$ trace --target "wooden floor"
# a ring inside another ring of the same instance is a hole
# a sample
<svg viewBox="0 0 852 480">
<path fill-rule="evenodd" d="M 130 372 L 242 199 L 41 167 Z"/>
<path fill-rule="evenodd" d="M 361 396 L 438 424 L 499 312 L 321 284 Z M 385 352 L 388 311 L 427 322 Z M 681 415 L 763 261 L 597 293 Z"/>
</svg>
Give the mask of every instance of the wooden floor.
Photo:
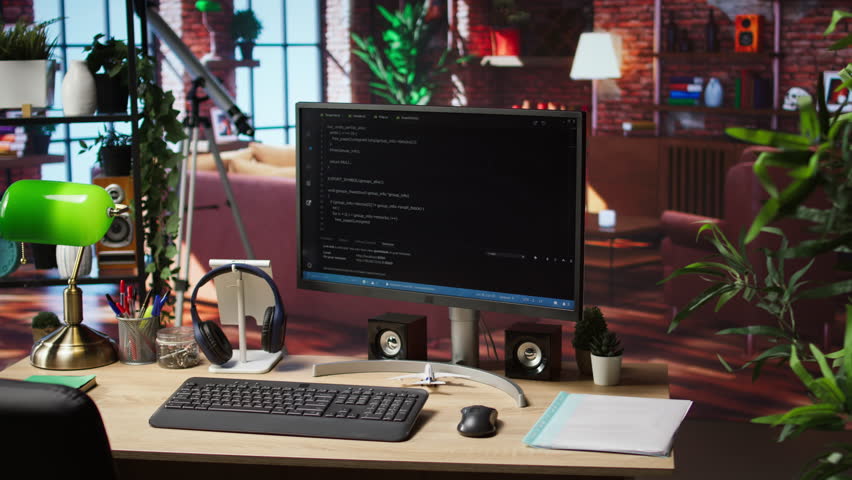
<svg viewBox="0 0 852 480">
<path fill-rule="evenodd" d="M 626 351 L 624 360 L 666 362 L 669 366 L 672 397 L 694 400 L 694 405 L 689 415 L 692 419 L 729 420 L 743 422 L 756 416 L 780 412 L 808 401 L 802 389 L 785 367 L 767 366 L 757 382 L 752 382 L 750 372 L 726 373 L 715 356 L 719 353 L 734 365 L 746 360 L 744 343 L 740 337 L 724 337 L 715 335 L 715 331 L 687 321 L 673 334 L 666 334 L 668 307 L 662 303 L 662 289 L 655 284 L 661 277 L 661 266 L 656 263 L 620 272 L 613 280 L 615 289 L 610 293 L 610 278 L 606 270 L 586 272 L 586 305 L 600 305 L 612 329 L 620 334 Z M 32 345 L 30 320 L 39 310 L 62 311 L 60 287 L 38 289 L 0 289 L 0 369 L 27 356 Z M 317 326 L 290 323 L 286 339 L 291 354 L 318 354 L 329 353 L 365 356 L 363 328 L 345 328 L 329 331 Z M 103 294 L 115 291 L 113 286 L 84 286 L 86 324 L 115 338 L 118 334 L 115 321 L 100 322 L 95 320 L 111 317 Z M 429 345 L 430 356 L 434 351 L 448 358 L 449 342 L 440 338 Z M 258 348 L 260 342 L 257 329 L 249 329 L 249 347 Z M 205 319 L 216 317 L 216 308 L 211 306 L 201 313 Z M 502 352 L 502 335 L 494 335 L 498 352 Z M 573 350 L 566 344 L 567 356 L 573 358 Z"/>
</svg>

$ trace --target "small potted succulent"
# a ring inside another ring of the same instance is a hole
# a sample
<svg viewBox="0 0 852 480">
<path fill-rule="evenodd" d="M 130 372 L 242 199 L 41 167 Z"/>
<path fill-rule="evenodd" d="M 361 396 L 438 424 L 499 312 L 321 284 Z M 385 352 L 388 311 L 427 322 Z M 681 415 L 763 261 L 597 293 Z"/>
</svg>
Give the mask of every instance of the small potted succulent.
<svg viewBox="0 0 852 480">
<path fill-rule="evenodd" d="M 575 334 L 572 343 L 575 349 L 575 356 L 579 371 L 584 375 L 592 375 L 591 356 L 591 339 L 608 330 L 604 316 L 600 309 L 596 306 L 591 306 L 584 309 L 582 317 L 575 325 Z"/>
<path fill-rule="evenodd" d="M 0 109 L 19 109 L 26 103 L 35 108 L 46 108 L 52 106 L 55 82 L 56 64 L 51 57 L 56 44 L 56 39 L 49 39 L 47 29 L 55 20 L 34 24 L 19 20 L 16 24 L 4 29 L 0 28 L 0 76 L 3 80 L 3 88 L 0 88 Z"/>
<path fill-rule="evenodd" d="M 98 136 L 92 144 L 88 144 L 84 141 L 80 141 L 81 153 L 89 150 L 96 145 L 100 145 L 97 161 L 101 169 L 100 175 L 109 177 L 120 176 L 127 176 L 131 175 L 132 169 L 132 136 L 120 133 L 113 130 L 108 130 Z"/>
<path fill-rule="evenodd" d="M 256 41 L 263 29 L 262 25 L 252 10 L 241 10 L 234 13 L 230 28 L 231 36 L 236 46 L 240 48 L 243 60 L 252 60 L 252 51 Z"/>
<path fill-rule="evenodd" d="M 593 380 L 596 385 L 607 386 L 617 385 L 620 381 L 623 349 L 620 344 L 620 340 L 615 332 L 609 331 L 600 333 L 591 339 L 590 345 L 591 351 L 591 359 L 593 375 Z"/>
<path fill-rule="evenodd" d="M 32 334 L 34 343 L 39 341 L 42 338 L 56 330 L 62 326 L 60 321 L 56 314 L 52 312 L 42 311 L 37 314 L 32 320 Z"/>
<path fill-rule="evenodd" d="M 98 113 L 126 113 L 129 95 L 128 47 L 125 42 L 111 38 L 107 39 L 105 43 L 101 43 L 102 34 L 97 34 L 94 38 L 92 44 L 84 49 L 88 54 L 86 58 L 86 64 L 95 79 L 97 108 Z"/>
</svg>

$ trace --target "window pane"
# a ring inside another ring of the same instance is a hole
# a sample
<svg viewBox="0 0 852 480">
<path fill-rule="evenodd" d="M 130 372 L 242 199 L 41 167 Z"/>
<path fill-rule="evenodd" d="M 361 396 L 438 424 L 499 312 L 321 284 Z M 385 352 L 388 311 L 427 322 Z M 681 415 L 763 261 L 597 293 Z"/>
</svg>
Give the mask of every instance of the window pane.
<svg viewBox="0 0 852 480">
<path fill-rule="evenodd" d="M 286 4 L 287 26 L 287 43 L 318 43 L 318 16 L 319 8 L 316 0 L 287 0 Z"/>
<path fill-rule="evenodd" d="M 296 136 L 295 135 L 295 128 L 288 128 L 287 131 L 287 143 L 290 144 L 295 144 L 295 140 Z"/>
<path fill-rule="evenodd" d="M 263 130 L 258 130 L 256 133 L 256 140 L 262 143 L 273 145 L 281 145 L 285 144 L 284 135 L 284 129 L 265 129 Z"/>
<path fill-rule="evenodd" d="M 87 45 L 91 44 L 95 34 L 104 32 L 105 26 L 106 14 L 103 0 L 74 0 L 72 3 L 66 0 L 65 4 L 66 24 L 66 41 L 70 44 L 80 44 Z"/>
<path fill-rule="evenodd" d="M 284 43 L 282 28 L 282 21 L 283 15 L 282 6 L 282 2 L 275 0 L 260 0 L 252 2 L 252 7 L 263 28 L 259 37 L 256 43 Z"/>
<path fill-rule="evenodd" d="M 260 62 L 261 66 L 255 69 L 255 96 L 254 100 L 256 109 L 255 116 L 255 126 L 278 126 L 284 124 L 284 87 L 282 53 L 281 47 L 256 47 L 256 57 Z"/>
<path fill-rule="evenodd" d="M 288 86 L 288 117 L 289 125 L 293 125 L 295 121 L 295 103 L 302 101 L 321 101 L 320 78 L 320 59 L 318 47 L 289 47 L 287 56 L 289 81 Z"/>
<path fill-rule="evenodd" d="M 36 0 L 33 2 L 34 16 L 35 22 L 39 23 L 51 20 L 60 17 L 59 0 Z M 58 39 L 61 32 L 61 27 L 60 22 L 56 22 L 48 27 L 48 38 L 53 39 Z"/>
<path fill-rule="evenodd" d="M 236 71 L 236 76 L 235 80 L 236 84 L 236 101 L 239 108 L 245 113 L 249 115 L 253 115 L 250 102 L 251 94 L 251 68 L 238 68 Z"/>
<path fill-rule="evenodd" d="M 79 183 L 91 183 L 91 170 L 95 163 L 97 152 L 94 150 L 82 153 L 78 153 L 77 150 L 72 147 L 71 154 L 72 176 L 72 182 Z"/>
</svg>

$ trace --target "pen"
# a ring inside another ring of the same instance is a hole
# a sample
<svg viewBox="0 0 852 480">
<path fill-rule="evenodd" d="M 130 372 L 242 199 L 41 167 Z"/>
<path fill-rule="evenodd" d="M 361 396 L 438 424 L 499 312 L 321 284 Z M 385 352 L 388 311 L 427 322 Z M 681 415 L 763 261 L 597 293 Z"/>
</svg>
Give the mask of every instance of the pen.
<svg viewBox="0 0 852 480">
<path fill-rule="evenodd" d="M 144 299 L 139 311 L 139 318 L 144 317 L 147 307 L 151 299 L 151 296 L 153 292 L 153 288 L 149 290 Z M 155 296 L 155 306 L 157 301 L 157 296 Z"/>
<path fill-rule="evenodd" d="M 158 315 L 158 306 L 160 302 L 161 298 L 159 294 L 156 294 L 154 297 L 152 307 L 152 316 L 154 316 Z"/>
<path fill-rule="evenodd" d="M 168 295 L 164 295 L 166 296 L 161 297 L 158 302 L 157 301 L 154 308 L 154 314 L 155 316 L 160 314 L 163 307 L 166 303 L 168 300 Z"/>
<path fill-rule="evenodd" d="M 115 312 L 116 316 L 120 316 L 122 315 L 122 311 L 121 310 L 117 305 L 109 294 L 106 294 L 106 298 L 107 302 L 111 309 Z"/>
</svg>

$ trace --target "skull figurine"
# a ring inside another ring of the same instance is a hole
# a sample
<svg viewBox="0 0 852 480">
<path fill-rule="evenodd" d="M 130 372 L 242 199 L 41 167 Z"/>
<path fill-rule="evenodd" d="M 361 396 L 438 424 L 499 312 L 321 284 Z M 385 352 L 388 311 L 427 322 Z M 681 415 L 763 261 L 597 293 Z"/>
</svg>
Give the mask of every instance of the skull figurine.
<svg viewBox="0 0 852 480">
<path fill-rule="evenodd" d="M 794 111 L 798 110 L 798 98 L 802 96 L 808 96 L 810 95 L 807 91 L 802 88 L 798 87 L 793 87 L 789 89 L 784 98 L 783 106 L 783 110 Z"/>
</svg>

